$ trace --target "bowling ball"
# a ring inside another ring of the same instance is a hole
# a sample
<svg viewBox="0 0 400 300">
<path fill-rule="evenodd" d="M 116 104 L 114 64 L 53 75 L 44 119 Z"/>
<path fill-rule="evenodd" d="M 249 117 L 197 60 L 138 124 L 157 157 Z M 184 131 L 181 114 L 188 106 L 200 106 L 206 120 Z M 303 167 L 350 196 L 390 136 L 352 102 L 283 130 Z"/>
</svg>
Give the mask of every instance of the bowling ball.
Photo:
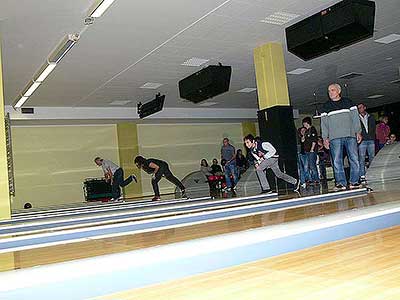
<svg viewBox="0 0 400 300">
<path fill-rule="evenodd" d="M 28 202 L 24 204 L 24 209 L 28 209 L 32 208 L 32 207 L 31 203 Z"/>
</svg>

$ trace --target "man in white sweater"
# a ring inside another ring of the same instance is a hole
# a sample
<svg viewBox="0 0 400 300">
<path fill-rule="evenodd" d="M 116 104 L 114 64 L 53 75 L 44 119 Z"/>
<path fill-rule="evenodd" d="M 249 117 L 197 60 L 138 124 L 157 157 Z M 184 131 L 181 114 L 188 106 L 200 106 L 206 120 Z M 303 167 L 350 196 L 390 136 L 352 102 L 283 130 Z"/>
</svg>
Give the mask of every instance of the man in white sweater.
<svg viewBox="0 0 400 300">
<path fill-rule="evenodd" d="M 133 181 L 137 182 L 137 178 L 134 174 L 130 175 L 127 179 L 124 180 L 124 172 L 122 168 L 111 161 L 104 159 L 100 157 L 96 157 L 94 160 L 97 166 L 101 166 L 105 177 L 106 181 L 110 181 L 112 188 L 112 193 L 113 197 L 110 201 L 117 201 L 122 200 L 120 187 L 124 187 L 129 184 Z"/>
<path fill-rule="evenodd" d="M 244 138 L 244 142 L 246 146 L 250 152 L 249 159 L 253 160 L 260 183 L 262 189 L 262 193 L 270 193 L 272 192 L 265 173 L 264 171 L 269 168 L 272 170 L 276 177 L 280 178 L 294 186 L 294 191 L 298 191 L 299 187 L 300 181 L 287 174 L 283 173 L 279 168 L 278 161 L 279 156 L 276 150 L 271 143 L 267 142 L 256 141 L 253 135 L 249 134 Z"/>
</svg>

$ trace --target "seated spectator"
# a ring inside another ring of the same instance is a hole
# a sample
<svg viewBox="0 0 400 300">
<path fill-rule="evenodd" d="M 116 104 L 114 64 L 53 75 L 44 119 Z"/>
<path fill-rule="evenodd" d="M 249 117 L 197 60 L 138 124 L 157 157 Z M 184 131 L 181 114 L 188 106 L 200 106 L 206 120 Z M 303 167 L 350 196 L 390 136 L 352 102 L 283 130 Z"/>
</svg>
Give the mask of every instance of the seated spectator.
<svg viewBox="0 0 400 300">
<path fill-rule="evenodd" d="M 388 144 L 388 145 L 397 143 L 396 135 L 395 134 L 391 134 L 389 137 L 389 139 L 386 144 Z"/>
<path fill-rule="evenodd" d="M 206 176 L 210 176 L 214 175 L 212 173 L 212 169 L 208 164 L 207 160 L 206 159 L 202 159 L 201 162 L 200 167 L 200 171 Z"/>
<path fill-rule="evenodd" d="M 241 149 L 238 149 L 236 153 L 236 164 L 239 177 L 247 170 L 248 166 L 248 162 L 246 158 L 243 154 Z"/>
<path fill-rule="evenodd" d="M 389 125 L 388 124 L 388 118 L 387 116 L 383 116 L 380 118 L 380 122 L 376 127 L 376 137 L 378 141 L 378 150 L 382 149 L 389 139 L 390 129 Z"/>
<path fill-rule="evenodd" d="M 219 164 L 218 166 L 218 161 L 215 157 L 212 162 L 211 169 L 212 169 L 211 172 L 213 175 L 222 175 L 223 173 L 222 167 Z"/>
</svg>

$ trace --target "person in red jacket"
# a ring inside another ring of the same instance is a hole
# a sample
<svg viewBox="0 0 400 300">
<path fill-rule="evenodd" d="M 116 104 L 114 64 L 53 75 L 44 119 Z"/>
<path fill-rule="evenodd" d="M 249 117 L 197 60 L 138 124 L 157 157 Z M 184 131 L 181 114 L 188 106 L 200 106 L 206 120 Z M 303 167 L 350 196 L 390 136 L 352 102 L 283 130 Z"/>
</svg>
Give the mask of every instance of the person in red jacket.
<svg viewBox="0 0 400 300">
<path fill-rule="evenodd" d="M 381 122 L 377 125 L 376 130 L 376 137 L 378 141 L 378 150 L 382 149 L 386 143 L 389 139 L 390 132 L 390 128 L 388 124 L 388 116 L 384 116 L 380 118 Z"/>
</svg>

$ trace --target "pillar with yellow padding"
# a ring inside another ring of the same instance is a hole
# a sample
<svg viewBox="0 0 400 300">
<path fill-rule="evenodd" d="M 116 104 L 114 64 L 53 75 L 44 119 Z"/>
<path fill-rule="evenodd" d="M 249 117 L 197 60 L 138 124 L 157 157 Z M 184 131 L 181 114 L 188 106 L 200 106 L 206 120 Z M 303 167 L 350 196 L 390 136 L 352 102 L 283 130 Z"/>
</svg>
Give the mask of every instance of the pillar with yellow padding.
<svg viewBox="0 0 400 300">
<path fill-rule="evenodd" d="M 6 144 L 5 116 L 4 107 L 3 81 L 2 72 L 2 65 L 1 42 L 1 36 L 0 39 L 0 220 L 9 219 L 11 218 L 11 212 L 8 179 L 7 155 Z"/>
<path fill-rule="evenodd" d="M 259 109 L 258 114 L 258 120 L 260 135 L 261 139 L 272 143 L 277 150 L 280 156 L 280 167 L 287 173 L 297 178 L 298 177 L 297 166 L 297 139 L 296 130 L 293 117 L 293 110 L 290 104 L 283 49 L 281 44 L 271 42 L 254 49 L 254 59 L 257 87 Z M 284 188 L 286 185 L 279 181 L 279 189 Z M 274 180 L 269 174 L 269 181 Z"/>
<path fill-rule="evenodd" d="M 282 106 L 290 106 L 285 64 L 282 46 L 278 43 L 268 43 L 259 47 L 254 50 L 254 60 L 256 75 L 259 109 L 261 110 L 275 106 L 281 105 Z"/>
<path fill-rule="evenodd" d="M 131 174 L 135 174 L 137 177 L 138 183 L 133 182 L 124 188 L 124 198 L 140 197 L 142 196 L 142 192 L 141 173 L 134 164 L 134 157 L 139 154 L 138 135 L 137 124 L 131 123 L 118 123 L 117 126 L 118 148 L 119 154 L 119 161 L 120 165 L 124 171 L 125 178 Z"/>
</svg>

